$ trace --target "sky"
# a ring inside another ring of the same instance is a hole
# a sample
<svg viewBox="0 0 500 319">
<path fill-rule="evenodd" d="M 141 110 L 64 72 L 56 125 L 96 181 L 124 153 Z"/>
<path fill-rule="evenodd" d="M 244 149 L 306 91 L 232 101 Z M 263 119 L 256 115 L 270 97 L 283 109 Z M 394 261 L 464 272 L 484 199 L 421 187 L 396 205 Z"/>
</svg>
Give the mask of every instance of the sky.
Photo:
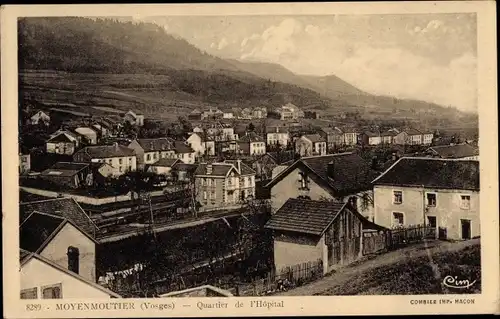
<svg viewBox="0 0 500 319">
<path fill-rule="evenodd" d="M 465 13 L 461 14 L 409 14 L 387 15 L 333 15 L 311 16 L 179 16 L 146 17 L 135 16 L 134 20 L 155 23 L 164 27 L 167 32 L 185 39 L 202 50 L 219 57 L 253 61 L 277 63 L 298 74 L 323 76 L 333 74 L 362 90 L 375 94 L 418 99 L 454 107 L 464 111 L 477 112 L 477 35 L 475 14 Z"/>
</svg>

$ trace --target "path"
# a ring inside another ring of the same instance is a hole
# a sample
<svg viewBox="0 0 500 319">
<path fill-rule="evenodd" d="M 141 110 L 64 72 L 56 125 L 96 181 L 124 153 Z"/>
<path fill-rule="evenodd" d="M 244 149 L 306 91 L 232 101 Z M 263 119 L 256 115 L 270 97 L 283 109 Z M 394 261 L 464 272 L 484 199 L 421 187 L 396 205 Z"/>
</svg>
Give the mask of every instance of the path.
<svg viewBox="0 0 500 319">
<path fill-rule="evenodd" d="M 379 255 L 374 258 L 341 268 L 334 273 L 319 280 L 294 289 L 276 294 L 278 296 L 311 296 L 316 294 L 320 294 L 332 287 L 343 284 L 366 271 L 379 267 L 397 263 L 408 259 L 412 259 L 424 256 L 431 256 L 443 252 L 456 251 L 472 245 L 479 244 L 479 238 L 467 241 L 459 242 L 427 241 L 420 244 Z"/>
</svg>

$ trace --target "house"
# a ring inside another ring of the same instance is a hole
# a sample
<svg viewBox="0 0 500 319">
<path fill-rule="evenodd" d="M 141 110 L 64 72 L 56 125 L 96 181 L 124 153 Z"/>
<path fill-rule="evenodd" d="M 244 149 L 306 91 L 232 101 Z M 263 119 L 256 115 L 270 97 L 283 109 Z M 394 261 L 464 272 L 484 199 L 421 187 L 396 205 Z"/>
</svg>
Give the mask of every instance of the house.
<svg viewBox="0 0 500 319">
<path fill-rule="evenodd" d="M 95 131 L 97 132 L 97 139 L 107 138 L 112 136 L 112 128 L 108 127 L 108 125 L 98 122 L 100 123 L 96 123 L 92 124 L 91 128 Z"/>
<path fill-rule="evenodd" d="M 411 225 L 427 225 L 436 229 L 436 233 L 439 237 L 458 240 L 463 239 L 469 239 L 480 235 L 479 202 L 479 161 L 444 159 L 403 157 L 377 178 L 373 180 L 374 192 L 374 222 L 385 227 L 407 227 Z"/>
<path fill-rule="evenodd" d="M 60 186 L 74 189 L 85 186 L 91 186 L 103 181 L 105 177 L 113 175 L 114 169 L 107 163 L 88 163 L 66 162 L 58 162 L 51 167 L 41 172 L 39 176 L 45 180 Z"/>
<path fill-rule="evenodd" d="M 251 109 L 249 108 L 243 108 L 240 113 L 240 119 L 252 119 L 253 117 L 253 113 Z"/>
<path fill-rule="evenodd" d="M 137 167 L 137 160 L 135 151 L 132 149 L 115 143 L 112 145 L 89 146 L 80 150 L 73 155 L 74 162 L 100 162 L 109 164 L 113 169 L 113 176 L 118 176 L 130 171 L 136 171 Z"/>
<path fill-rule="evenodd" d="M 433 132 L 425 131 L 422 134 L 422 143 L 426 145 L 431 145 L 434 139 L 434 134 Z"/>
<path fill-rule="evenodd" d="M 260 136 L 253 132 L 249 132 L 238 140 L 238 148 L 241 154 L 248 155 L 261 155 L 266 153 L 266 145 L 264 139 Z"/>
<path fill-rule="evenodd" d="M 191 148 L 195 151 L 195 156 L 200 156 L 204 155 L 213 156 L 215 155 L 215 142 L 213 139 L 209 138 L 203 138 L 204 134 L 202 133 L 196 133 L 192 132 L 186 141 Z"/>
<path fill-rule="evenodd" d="M 96 283 L 96 237 L 97 227 L 91 219 L 73 198 L 58 198 L 54 199 L 23 203 L 19 204 L 20 222 L 19 232 L 20 240 L 20 248 L 49 259 L 58 264 L 91 281 Z"/>
<path fill-rule="evenodd" d="M 392 130 L 388 130 L 384 132 L 383 132 L 380 134 L 381 138 L 381 143 L 384 144 L 391 144 L 395 143 L 394 140 L 394 138 L 398 133 Z"/>
<path fill-rule="evenodd" d="M 364 216 L 373 219 L 372 187 L 371 182 L 380 173 L 371 167 L 371 165 L 358 155 L 350 152 L 320 156 L 303 157 L 283 169 L 279 167 L 280 171 L 264 186 L 270 190 L 272 207 L 274 212 L 290 198 L 297 198 L 301 196 L 315 200 L 327 199 L 332 200 L 350 201 L 352 206 Z"/>
<path fill-rule="evenodd" d="M 381 230 L 385 229 L 369 221 L 347 203 L 332 201 L 303 199 L 299 198 L 290 198 L 283 205 L 270 219 L 264 227 L 273 231 L 273 247 L 275 268 L 278 272 L 284 268 L 310 262 L 322 261 L 323 275 L 340 265 L 349 264 L 362 256 L 362 234 L 364 230 Z"/>
<path fill-rule="evenodd" d="M 364 145 L 377 145 L 382 144 L 382 136 L 378 133 L 373 132 L 369 131 L 364 131 L 360 136 L 361 143 Z"/>
<path fill-rule="evenodd" d="M 268 152 L 260 157 L 253 161 L 252 166 L 256 173 L 256 179 L 261 180 L 270 180 L 272 177 L 273 171 L 277 166 L 282 165 L 288 162 L 292 162 L 290 164 L 295 160 L 295 154 L 293 150 L 288 151 Z"/>
<path fill-rule="evenodd" d="M 181 161 L 177 161 L 172 167 L 171 171 L 173 176 L 175 176 L 175 180 L 179 182 L 189 182 L 193 180 L 195 172 L 198 166 L 199 165 L 193 164 L 186 164 Z"/>
<path fill-rule="evenodd" d="M 202 114 L 201 119 L 204 120 L 218 120 L 223 118 L 223 112 L 216 108 L 209 108 L 209 109 L 204 111 Z"/>
<path fill-rule="evenodd" d="M 127 147 L 135 151 L 137 159 L 137 164 L 138 168 L 143 169 L 146 165 L 153 164 L 161 158 L 176 158 L 177 156 L 175 153 L 174 144 L 174 140 L 170 138 L 147 138 L 145 139 L 138 139 L 134 140 L 127 145 Z"/>
<path fill-rule="evenodd" d="M 217 123 L 210 125 L 206 130 L 206 135 L 214 138 L 215 141 L 234 141 L 238 139 L 238 136 L 235 134 L 234 129 L 230 124 L 217 122 Z"/>
<path fill-rule="evenodd" d="M 30 116 L 29 120 L 29 124 L 33 125 L 37 125 L 42 123 L 48 126 L 50 123 L 51 118 L 50 117 L 46 112 L 40 110 Z"/>
<path fill-rule="evenodd" d="M 267 108 L 265 107 L 255 107 L 252 111 L 252 117 L 256 119 L 260 119 L 267 118 Z"/>
<path fill-rule="evenodd" d="M 222 118 L 225 119 L 232 119 L 234 118 L 234 114 L 231 112 L 223 112 L 223 114 Z"/>
<path fill-rule="evenodd" d="M 202 113 L 199 109 L 195 109 L 189 113 L 187 117 L 189 121 L 201 121 L 202 119 Z"/>
<path fill-rule="evenodd" d="M 478 148 L 468 144 L 456 144 L 452 145 L 433 146 L 428 149 L 428 153 L 432 156 L 445 159 L 451 159 L 474 160 L 479 160 L 479 152 Z"/>
<path fill-rule="evenodd" d="M 46 152 L 49 153 L 67 155 L 73 155 L 76 150 L 81 144 L 81 137 L 74 133 L 68 130 L 58 130 L 50 136 L 46 143 Z"/>
<path fill-rule="evenodd" d="M 91 298 L 101 299 L 112 298 L 122 298 L 118 294 L 94 282 L 39 254 L 33 253 L 20 249 L 20 299 L 62 299 Z"/>
<path fill-rule="evenodd" d="M 196 159 L 196 152 L 190 147 L 188 143 L 181 141 L 174 141 L 174 148 L 177 158 L 186 164 L 194 164 Z"/>
<path fill-rule="evenodd" d="M 359 134 L 355 128 L 346 128 L 342 130 L 343 132 L 344 140 L 344 144 L 349 146 L 356 145 L 358 142 L 358 138 Z"/>
<path fill-rule="evenodd" d="M 175 158 L 161 158 L 156 162 L 152 164 L 149 165 L 147 171 L 150 172 L 157 174 L 168 175 L 171 173 L 172 169 L 173 166 L 180 161 L 179 159 Z"/>
<path fill-rule="evenodd" d="M 281 127 L 270 127 L 266 128 L 266 135 L 267 145 L 276 146 L 282 147 L 285 148 L 287 147 L 291 139 L 290 134 L 287 128 Z"/>
<path fill-rule="evenodd" d="M 280 120 L 296 120 L 300 118 L 304 118 L 305 115 L 303 111 L 298 108 L 298 107 L 291 103 L 287 103 L 287 104 L 282 106 L 275 109 L 274 112 Z"/>
<path fill-rule="evenodd" d="M 19 174 L 24 174 L 30 171 L 31 167 L 31 157 L 29 153 L 25 154 L 21 153 L 19 155 Z"/>
<path fill-rule="evenodd" d="M 397 134 L 394 138 L 394 142 L 395 144 L 404 145 L 419 145 L 423 144 L 423 134 L 419 131 L 415 129 L 409 128 L 411 129 L 407 129 L 403 130 Z"/>
<path fill-rule="evenodd" d="M 295 141 L 295 152 L 301 156 L 321 156 L 326 155 L 326 141 L 318 134 L 307 134 L 303 135 Z"/>
<path fill-rule="evenodd" d="M 203 163 L 198 166 L 194 174 L 195 180 L 195 186 L 197 190 L 197 200 L 207 209 L 212 209 L 221 208 L 227 206 L 241 205 L 246 199 L 255 197 L 255 171 L 239 160 L 227 160 L 223 162 Z"/>
<path fill-rule="evenodd" d="M 318 132 L 323 138 L 327 143 L 327 148 L 330 149 L 334 149 L 344 144 L 344 138 L 342 130 L 337 127 L 331 128 L 333 127 L 324 127 Z"/>
<path fill-rule="evenodd" d="M 97 144 L 98 138 L 98 134 L 96 130 L 89 127 L 77 127 L 75 130 L 75 132 L 85 137 L 90 145 L 94 145 Z"/>
<path fill-rule="evenodd" d="M 142 126 L 144 125 L 144 115 L 140 113 L 135 112 L 131 110 L 124 115 L 124 119 L 125 121 L 130 123 L 131 125 Z"/>
</svg>

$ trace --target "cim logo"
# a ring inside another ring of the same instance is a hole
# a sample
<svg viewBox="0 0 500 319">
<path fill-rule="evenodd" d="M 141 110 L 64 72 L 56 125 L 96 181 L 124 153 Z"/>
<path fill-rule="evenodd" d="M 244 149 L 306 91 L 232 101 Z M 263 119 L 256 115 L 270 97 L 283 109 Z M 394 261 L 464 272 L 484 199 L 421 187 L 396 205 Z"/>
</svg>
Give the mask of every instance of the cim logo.
<svg viewBox="0 0 500 319">
<path fill-rule="evenodd" d="M 472 287 L 476 282 L 476 280 L 472 281 L 472 282 L 468 279 L 458 279 L 458 276 L 452 276 L 448 275 L 443 279 L 443 283 L 446 287 L 460 289 L 466 289 Z"/>
</svg>

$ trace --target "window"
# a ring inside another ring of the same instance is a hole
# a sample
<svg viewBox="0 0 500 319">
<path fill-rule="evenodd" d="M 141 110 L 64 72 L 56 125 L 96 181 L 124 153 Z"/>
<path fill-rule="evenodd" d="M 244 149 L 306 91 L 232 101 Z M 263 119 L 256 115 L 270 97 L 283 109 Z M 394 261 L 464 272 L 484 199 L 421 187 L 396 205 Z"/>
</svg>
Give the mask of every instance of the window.
<svg viewBox="0 0 500 319">
<path fill-rule="evenodd" d="M 119 168 L 119 172 L 123 172 L 123 170 L 121 166 Z"/>
<path fill-rule="evenodd" d="M 151 159 L 151 155 L 149 154 L 147 154 L 147 160 L 149 161 Z"/>
<path fill-rule="evenodd" d="M 123 160 L 121 157 L 119 160 L 119 164 L 122 165 L 123 161 Z"/>
<path fill-rule="evenodd" d="M 399 212 L 393 212 L 393 224 L 392 222 L 393 227 L 396 226 L 400 226 L 404 225 L 404 214 Z"/>
<path fill-rule="evenodd" d="M 300 189 L 303 190 L 308 190 L 308 178 L 306 174 L 307 173 L 301 172 L 299 173 L 300 177 L 299 181 L 300 183 Z"/>
<path fill-rule="evenodd" d="M 459 206 L 463 209 L 470 209 L 470 195 L 461 195 L 461 206 Z"/>
<path fill-rule="evenodd" d="M 79 273 L 79 249 L 75 247 L 71 246 L 67 248 L 68 264 L 68 270 L 69 270 L 77 274 Z"/>
<path fill-rule="evenodd" d="M 211 199 L 214 200 L 216 199 L 216 192 L 214 191 L 212 191 L 211 195 Z"/>
<path fill-rule="evenodd" d="M 205 190 L 203 193 L 203 199 L 206 200 L 207 200 L 207 193 Z"/>
<path fill-rule="evenodd" d="M 427 206 L 430 206 L 435 207 L 436 205 L 436 199 L 437 195 L 434 193 L 428 193 L 426 194 Z"/>
<path fill-rule="evenodd" d="M 393 191 L 393 203 L 396 204 L 401 204 L 403 200 L 403 196 L 402 191 Z"/>
<path fill-rule="evenodd" d="M 209 186 L 211 186 L 211 182 L 212 180 L 211 179 L 207 179 L 208 185 Z"/>
<path fill-rule="evenodd" d="M 42 298 L 45 299 L 62 299 L 62 288 L 61 284 L 55 284 L 57 285 L 46 286 L 42 287 Z"/>
<path fill-rule="evenodd" d="M 38 298 L 37 293 L 37 289 L 36 287 L 34 288 L 25 289 L 21 290 L 20 297 L 22 299 L 36 299 Z"/>
<path fill-rule="evenodd" d="M 129 157 L 129 161 L 131 164 L 132 160 L 132 157 Z"/>
</svg>

